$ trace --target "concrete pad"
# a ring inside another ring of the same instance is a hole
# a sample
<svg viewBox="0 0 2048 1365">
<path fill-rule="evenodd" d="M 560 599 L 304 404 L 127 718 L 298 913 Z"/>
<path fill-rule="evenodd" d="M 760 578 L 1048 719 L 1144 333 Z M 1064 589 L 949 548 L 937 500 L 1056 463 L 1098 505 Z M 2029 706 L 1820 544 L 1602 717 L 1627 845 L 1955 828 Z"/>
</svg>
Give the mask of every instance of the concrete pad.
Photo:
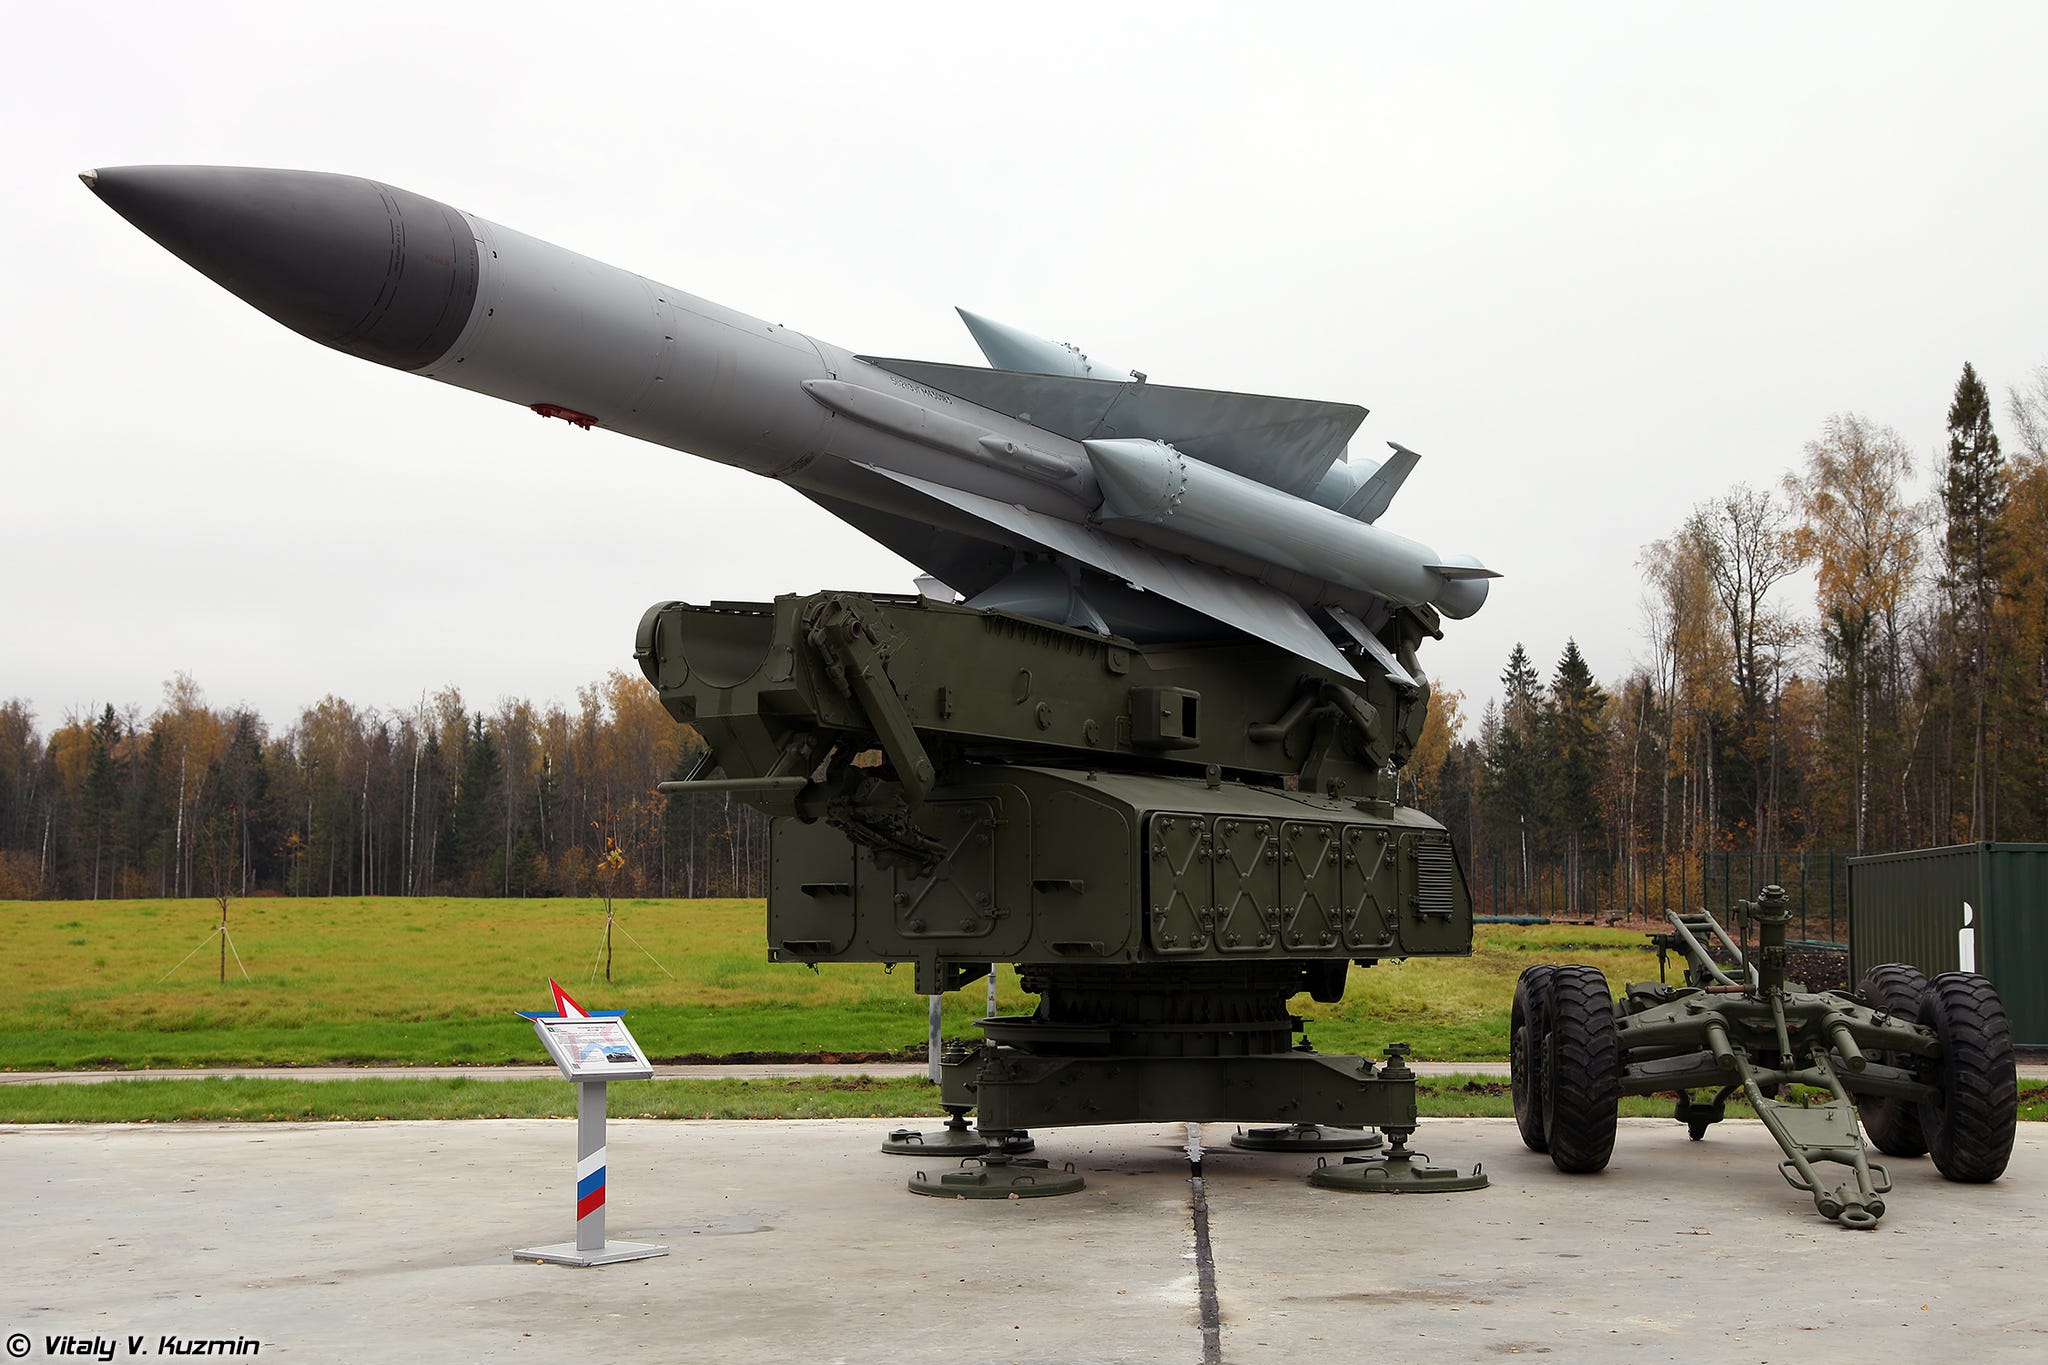
<svg viewBox="0 0 2048 1365">
<path fill-rule="evenodd" d="M 261 1338 L 265 1355 L 312 1360 L 475 1361 L 489 1356 L 543 1360 L 1198 1362 L 1184 1130 L 1176 1126 L 1040 1133 L 1045 1149 L 1081 1166 L 1089 1188 L 1064 1198 L 970 1203 L 909 1195 L 904 1186 L 918 1159 L 881 1156 L 877 1144 L 896 1120 L 755 1123 L 614 1121 L 608 1132 L 610 1238 L 668 1244 L 667 1257 L 587 1270 L 512 1262 L 513 1248 L 574 1238 L 574 1122 L 548 1120 L 371 1124 L 16 1127 L 0 1129 L 0 1238 L 9 1268 L 0 1278 L 0 1332 L 27 1332 L 40 1359 L 46 1334 Z"/>
<path fill-rule="evenodd" d="M 1305 1186 L 1294 1168 L 1229 1150 L 1227 1126 L 1207 1130 L 1205 1174 L 1223 1325 L 1222 1358 L 1233 1365 L 1353 1356 L 1369 1332 L 1374 1354 L 1388 1360 L 1459 1360 L 1552 1353 L 1578 1361 L 2040 1360 L 2048 1357 L 2048 1314 L 2037 1285 L 2048 1251 L 2048 1126 L 2025 1125 L 2005 1179 L 1977 1187 L 1944 1181 L 1926 1160 L 1885 1159 L 1897 1184 L 1878 1229 L 1861 1233 L 1824 1220 L 1775 1172 L 1782 1155 L 1759 1121 L 1725 1121 L 1694 1144 L 1673 1120 L 1624 1119 L 1610 1168 L 1594 1176 L 1568 1176 L 1522 1145 L 1510 1120 L 1426 1120 L 1415 1144 L 1441 1165 L 1482 1163 L 1493 1184 L 1482 1192 L 1440 1195 L 1335 1194 Z"/>
<path fill-rule="evenodd" d="M 915 1197 L 903 1185 L 919 1159 L 880 1156 L 885 1119 L 820 1122 L 613 1122 L 610 1131 L 610 1236 L 671 1246 L 667 1257 L 588 1271 L 512 1262 L 512 1249 L 573 1236 L 574 1122 L 0 1127 L 0 1333 L 27 1333 L 37 1360 L 49 1335 L 111 1338 L 257 1338 L 264 1356 L 308 1360 L 651 1359 L 669 1361 L 1204 1361 L 1184 1129 L 1145 1125 L 1040 1132 L 1040 1155 L 1077 1164 L 1090 1188 L 1070 1198 L 975 1203 Z M 1484 1162 L 1494 1188 L 1460 1195 L 1356 1196 L 1306 1186 L 1313 1158 L 1234 1152 L 1223 1124 L 1206 1130 L 1204 1175 L 1223 1361 L 1463 1359 L 1551 1352 L 1611 1360 L 2038 1359 L 2048 1354 L 2048 1317 L 2033 1286 L 2047 1257 L 2048 1129 L 2026 1125 L 2008 1178 L 1988 1187 L 1948 1185 L 1923 1161 L 1893 1161 L 1898 1186 L 1880 1230 L 1858 1234 L 1824 1222 L 1775 1175 L 1776 1149 L 1754 1121 L 1721 1124 L 1699 1145 L 1666 1120 L 1625 1120 L 1614 1166 L 1598 1177 L 1567 1177 L 1521 1146 L 1508 1120 L 1431 1120 L 1418 1143 L 1441 1164 Z"/>
</svg>

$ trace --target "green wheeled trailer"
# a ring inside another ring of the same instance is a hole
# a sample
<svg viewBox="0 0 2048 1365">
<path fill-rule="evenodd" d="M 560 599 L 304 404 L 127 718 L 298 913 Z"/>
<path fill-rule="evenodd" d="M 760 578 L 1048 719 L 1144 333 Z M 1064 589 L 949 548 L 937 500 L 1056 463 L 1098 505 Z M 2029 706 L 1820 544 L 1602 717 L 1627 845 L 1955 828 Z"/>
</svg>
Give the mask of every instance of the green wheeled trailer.
<svg viewBox="0 0 2048 1365">
<path fill-rule="evenodd" d="M 2017 1080 L 2010 1028 L 1997 991 L 1976 973 L 1950 972 L 1928 980 L 1915 968 L 1889 963 L 1869 968 L 1856 992 L 1812 992 L 1786 978 L 1785 928 L 1790 915 L 1786 893 L 1774 885 L 1735 909 L 1757 929 L 1753 952 L 1707 913 L 1667 913 L 1671 928 L 1653 937 L 1663 959 L 1675 951 L 1687 961 L 1684 983 L 1634 982 L 1616 999 L 1600 970 L 1585 965 L 1540 965 L 1522 972 L 1513 1001 L 1511 1068 L 1515 1118 L 1524 1143 L 1570 1174 L 1600 1172 L 1612 1156 L 1622 1095 L 1674 1095 L 1674 1117 L 1699 1141 L 1740 1094 L 1786 1153 L 1779 1172 L 1794 1188 L 1811 1195 L 1820 1214 L 1851 1228 L 1873 1228 L 1884 1213 L 1890 1172 L 1865 1152 L 1864 1133 L 1882 1154 L 1903 1159 L 1927 1155 L 1944 1178 L 1989 1183 L 2004 1174 L 2017 1130 Z"/>
</svg>

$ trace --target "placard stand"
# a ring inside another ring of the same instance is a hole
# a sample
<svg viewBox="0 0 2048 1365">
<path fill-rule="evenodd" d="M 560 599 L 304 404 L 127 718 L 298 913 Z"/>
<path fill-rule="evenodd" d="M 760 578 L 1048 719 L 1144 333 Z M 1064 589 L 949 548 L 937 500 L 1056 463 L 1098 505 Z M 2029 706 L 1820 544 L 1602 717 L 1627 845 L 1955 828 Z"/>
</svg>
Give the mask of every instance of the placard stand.
<svg viewBox="0 0 2048 1365">
<path fill-rule="evenodd" d="M 575 1241 L 515 1250 L 515 1260 L 589 1267 L 667 1255 L 667 1246 L 607 1240 L 606 1083 L 611 1080 L 651 1079 L 654 1071 L 624 1025 L 621 1012 L 585 1012 L 553 982 L 559 1014 L 527 1014 L 550 1055 L 578 1091 Z"/>
</svg>

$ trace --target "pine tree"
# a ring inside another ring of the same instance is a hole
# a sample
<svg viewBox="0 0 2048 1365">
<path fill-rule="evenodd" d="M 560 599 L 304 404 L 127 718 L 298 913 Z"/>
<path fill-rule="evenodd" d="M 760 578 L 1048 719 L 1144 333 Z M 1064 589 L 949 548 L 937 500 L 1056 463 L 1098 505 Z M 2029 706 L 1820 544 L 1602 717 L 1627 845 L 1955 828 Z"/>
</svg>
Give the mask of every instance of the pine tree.
<svg viewBox="0 0 2048 1365">
<path fill-rule="evenodd" d="M 1514 646 L 1501 677 L 1506 702 L 1487 751 L 1482 803 L 1494 827 L 1496 847 L 1507 851 L 1519 870 L 1516 879 L 1525 895 L 1529 888 L 1532 839 L 1540 852 L 1546 829 L 1539 797 L 1539 778 L 1543 765 L 1539 722 L 1543 705 L 1541 682 L 1521 642 Z"/>
<path fill-rule="evenodd" d="M 120 798 L 120 772 L 115 753 L 122 736 L 120 724 L 111 704 L 107 704 L 91 731 L 89 764 L 84 791 L 83 813 L 90 838 L 92 853 L 92 898 L 96 900 L 102 895 L 103 875 L 108 894 L 117 894 L 119 858 L 116 849 L 108 846 L 116 840 Z"/>
<path fill-rule="evenodd" d="M 451 819 L 451 839 L 455 878 L 472 894 L 489 893 L 504 876 L 499 845 L 503 792 L 502 765 L 495 742 L 480 712 L 474 716 L 465 748 Z"/>
<path fill-rule="evenodd" d="M 1521 642 L 1516 642 L 1501 676 L 1504 692 L 1505 721 L 1508 725 L 1526 730 L 1534 728 L 1542 703 L 1542 690 L 1540 678 Z"/>
<path fill-rule="evenodd" d="M 1596 786 L 1603 752 L 1602 723 L 1607 700 L 1574 640 L 1570 639 L 1558 663 L 1543 711 L 1544 765 L 1539 778 L 1549 821 L 1566 854 L 1572 907 L 1576 911 L 1581 888 L 1580 861 L 1584 840 L 1589 836 L 1596 846 L 1602 827 Z"/>
<path fill-rule="evenodd" d="M 1970 684 L 1969 713 L 1973 728 L 1970 839 L 1995 838 L 1995 812 L 1986 811 L 1987 713 L 1994 634 L 1994 606 L 2010 555 L 2003 527 L 2008 495 L 2004 461 L 1992 423 L 1989 398 L 1971 363 L 1965 362 L 1948 414 L 1949 441 L 1941 495 L 1946 520 L 1944 587 L 1948 590 L 1959 643 L 1968 651 Z"/>
</svg>

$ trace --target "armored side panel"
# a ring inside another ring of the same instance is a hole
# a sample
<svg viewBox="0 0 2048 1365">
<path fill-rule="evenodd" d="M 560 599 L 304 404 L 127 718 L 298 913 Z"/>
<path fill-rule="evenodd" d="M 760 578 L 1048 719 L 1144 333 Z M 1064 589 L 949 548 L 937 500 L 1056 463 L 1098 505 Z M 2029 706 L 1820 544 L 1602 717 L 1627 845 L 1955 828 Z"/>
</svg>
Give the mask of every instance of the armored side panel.
<svg viewBox="0 0 2048 1365">
<path fill-rule="evenodd" d="M 1083 769 L 965 764 L 929 796 L 915 822 L 945 849 L 930 871 L 889 865 L 829 823 L 782 816 L 773 823 L 768 929 L 772 957 L 782 961 L 869 960 L 950 963 L 1150 963 L 1341 957 L 1361 960 L 1470 952 L 1471 904 L 1446 834 L 1438 824 L 1410 809 L 1368 815 L 1352 801 L 1242 784 Z"/>
</svg>

